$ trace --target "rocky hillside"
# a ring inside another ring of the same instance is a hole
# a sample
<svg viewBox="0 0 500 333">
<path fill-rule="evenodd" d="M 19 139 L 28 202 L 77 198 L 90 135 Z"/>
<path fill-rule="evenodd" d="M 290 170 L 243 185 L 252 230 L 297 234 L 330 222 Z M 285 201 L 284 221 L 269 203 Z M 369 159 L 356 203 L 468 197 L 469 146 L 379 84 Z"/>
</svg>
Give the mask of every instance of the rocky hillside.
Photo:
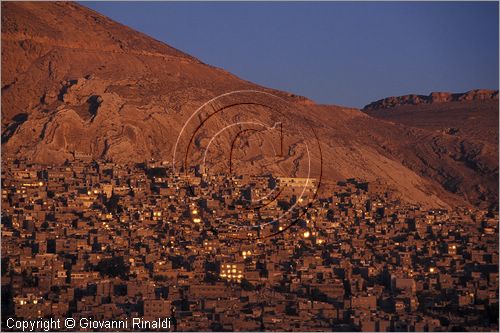
<svg viewBox="0 0 500 333">
<path fill-rule="evenodd" d="M 498 146 L 470 145 L 460 137 L 444 132 L 377 118 L 355 109 L 315 104 L 307 98 L 259 86 L 241 79 L 221 69 L 210 66 L 169 46 L 128 28 L 76 3 L 46 2 L 2 2 L 2 158 L 5 163 L 14 158 L 24 158 L 37 163 L 59 163 L 83 156 L 123 163 L 140 162 L 152 158 L 170 163 L 180 143 L 186 147 L 184 164 L 197 165 L 206 157 L 209 166 L 228 171 L 227 155 L 233 138 L 242 131 L 243 126 L 232 126 L 235 122 L 244 123 L 283 124 L 284 152 L 270 159 L 266 154 L 277 149 L 265 135 L 254 128 L 252 134 L 235 143 L 234 165 L 240 173 L 269 172 L 292 176 L 305 176 L 310 168 L 317 179 L 322 171 L 324 183 L 354 177 L 381 184 L 394 190 L 404 200 L 421 203 L 430 207 L 469 204 L 487 207 L 498 202 Z M 195 111 L 216 96 L 239 90 L 258 91 L 258 98 L 251 94 L 228 95 L 216 103 L 209 103 L 203 112 L 224 109 L 217 117 L 192 116 Z M 194 136 L 177 140 L 190 129 Z M 305 144 L 317 140 L 320 147 Z M 227 132 L 219 133 L 223 128 L 231 128 Z"/>
<path fill-rule="evenodd" d="M 478 195 L 474 200 L 479 204 L 487 202 L 489 198 L 497 198 L 497 191 L 493 188 L 498 185 L 498 145 L 499 139 L 498 130 L 499 116 L 498 91 L 484 90 L 476 90 L 471 92 L 460 94 L 434 93 L 428 96 L 427 100 L 416 104 L 404 103 L 396 106 L 395 100 L 404 101 L 405 97 L 390 98 L 375 102 L 364 108 L 364 112 L 372 117 L 383 120 L 395 125 L 400 125 L 424 131 L 432 138 L 433 143 L 444 138 L 453 138 L 454 145 L 443 144 L 439 149 L 443 154 L 448 154 L 465 166 L 464 171 L 473 170 L 475 175 L 470 178 L 458 173 L 450 173 L 439 163 L 427 167 L 423 172 L 435 178 L 444 173 L 448 173 L 448 180 L 442 183 L 449 191 L 455 192 L 460 188 L 468 187 L 475 190 L 467 194 L 470 201 L 470 195 Z M 441 98 L 434 97 L 430 96 L 441 96 Z M 490 184 L 489 189 L 485 184 Z M 483 181 L 478 181 L 479 177 Z"/>
</svg>

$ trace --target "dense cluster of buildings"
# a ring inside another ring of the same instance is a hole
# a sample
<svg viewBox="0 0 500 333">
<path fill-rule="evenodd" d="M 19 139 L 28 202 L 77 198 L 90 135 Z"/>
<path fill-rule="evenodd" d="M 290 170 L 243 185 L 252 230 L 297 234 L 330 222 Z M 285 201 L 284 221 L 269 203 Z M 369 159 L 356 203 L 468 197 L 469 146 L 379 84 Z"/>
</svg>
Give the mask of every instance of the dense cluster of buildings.
<svg viewBox="0 0 500 333">
<path fill-rule="evenodd" d="M 465 208 L 449 210 L 429 210 L 416 205 L 405 204 L 389 193 L 353 179 L 321 188 L 318 195 L 315 181 L 302 179 L 221 175 L 175 174 L 161 164 L 116 165 L 109 162 L 81 161 L 59 166 L 29 165 L 20 161 L 9 161 L 2 167 L 2 327 L 8 318 L 78 318 L 109 319 L 140 317 L 147 319 L 172 317 L 176 330 L 287 330 L 318 331 L 345 330 L 385 331 L 498 330 L 498 213 Z"/>
</svg>

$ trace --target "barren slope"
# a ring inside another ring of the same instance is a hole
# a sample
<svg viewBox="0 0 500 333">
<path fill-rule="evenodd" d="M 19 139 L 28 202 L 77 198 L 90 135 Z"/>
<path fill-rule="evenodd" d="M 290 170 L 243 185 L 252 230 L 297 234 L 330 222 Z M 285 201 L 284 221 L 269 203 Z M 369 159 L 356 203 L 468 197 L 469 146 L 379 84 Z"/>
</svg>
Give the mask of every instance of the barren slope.
<svg viewBox="0 0 500 333">
<path fill-rule="evenodd" d="M 256 90 L 271 93 L 285 99 L 279 102 L 282 114 L 271 109 L 249 104 L 236 106 L 203 123 L 203 129 L 194 135 L 193 148 L 187 155 L 192 164 L 199 163 L 207 146 L 220 129 L 235 121 L 251 122 L 256 117 L 268 126 L 283 121 L 286 153 L 276 159 L 263 156 L 272 149 L 263 133 L 247 137 L 236 144 L 235 164 L 239 172 L 281 172 L 294 176 L 305 176 L 307 169 L 307 153 L 301 133 L 317 135 L 321 144 L 322 160 L 317 149 L 309 151 L 315 178 L 322 161 L 325 182 L 354 177 L 383 183 L 397 190 L 405 200 L 420 202 L 432 207 L 461 204 L 463 199 L 475 204 L 488 205 L 497 200 L 498 194 L 491 178 L 491 169 L 498 179 L 498 160 L 480 159 L 481 171 L 471 167 L 463 159 L 462 143 L 453 136 L 376 119 L 356 109 L 317 105 L 306 98 L 258 86 L 217 68 L 206 65 L 196 59 L 75 3 L 22 3 L 2 3 L 2 155 L 4 161 L 8 158 L 25 158 L 40 163 L 61 163 L 80 154 L 88 154 L 95 158 L 111 159 L 117 163 L 139 162 L 150 158 L 171 161 L 177 139 L 184 125 L 196 109 L 215 96 L 237 90 Z M 214 167 L 227 168 L 228 145 L 236 133 L 233 129 L 214 140 L 208 154 L 208 160 Z M 262 104 L 276 106 L 276 98 L 260 95 Z M 237 96 L 234 101 L 251 100 L 251 96 Z M 474 179 L 477 186 L 465 183 L 463 179 Z M 204 121 L 196 117 L 194 127 Z M 229 96 L 224 103 L 233 102 Z"/>
</svg>

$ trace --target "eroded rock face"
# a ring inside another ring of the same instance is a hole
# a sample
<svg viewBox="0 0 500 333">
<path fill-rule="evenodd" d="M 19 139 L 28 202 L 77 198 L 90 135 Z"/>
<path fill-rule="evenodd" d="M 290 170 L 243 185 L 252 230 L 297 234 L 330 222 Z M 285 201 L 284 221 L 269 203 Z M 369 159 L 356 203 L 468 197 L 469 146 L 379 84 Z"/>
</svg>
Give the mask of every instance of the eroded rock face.
<svg viewBox="0 0 500 333">
<path fill-rule="evenodd" d="M 498 100 L 498 90 L 493 90 L 477 89 L 462 93 L 433 92 L 427 96 L 425 95 L 414 95 L 414 94 L 395 97 L 389 97 L 371 103 L 365 106 L 362 110 L 372 110 L 392 108 L 404 105 L 414 105 L 438 103 L 452 102 L 469 101 Z"/>
<path fill-rule="evenodd" d="M 400 193 L 403 199 L 433 207 L 470 203 L 487 206 L 498 200 L 498 146 L 461 142 L 464 129 L 454 125 L 448 125 L 439 131 L 376 119 L 356 109 L 317 105 L 307 98 L 259 86 L 240 79 L 221 69 L 209 66 L 167 45 L 134 31 L 76 3 L 55 3 L 3 2 L 2 8 L 2 159 L 8 163 L 9 158 L 23 158 L 38 163 L 60 163 L 83 156 L 123 163 L 142 162 L 152 158 L 164 161 L 171 161 L 176 140 L 185 123 L 197 108 L 216 96 L 236 90 L 255 90 L 271 93 L 283 99 L 288 106 L 285 116 L 293 128 L 285 128 L 286 154 L 270 163 L 259 151 L 272 151 L 267 141 L 259 137 L 239 141 L 235 164 L 241 172 L 279 172 L 283 170 L 298 176 L 303 175 L 307 152 L 300 144 L 303 139 L 299 133 L 314 133 L 319 139 L 323 156 L 322 165 L 325 182 L 354 177 L 382 183 Z M 187 159 L 199 161 L 202 146 L 207 145 L 212 134 L 228 122 L 241 120 L 239 116 L 259 111 L 259 120 L 272 124 L 278 120 L 276 113 L 249 106 L 234 108 L 240 115 L 230 113 L 220 119 L 209 122 L 195 142 Z M 414 95 L 388 100 L 382 104 L 443 102 L 451 98 L 462 101 L 498 98 L 498 92 L 476 91 L 458 97 L 448 94 Z M 211 152 L 212 162 L 218 164 L 226 158 L 230 135 L 214 142 Z M 312 153 L 313 167 L 318 167 L 320 156 Z"/>
</svg>

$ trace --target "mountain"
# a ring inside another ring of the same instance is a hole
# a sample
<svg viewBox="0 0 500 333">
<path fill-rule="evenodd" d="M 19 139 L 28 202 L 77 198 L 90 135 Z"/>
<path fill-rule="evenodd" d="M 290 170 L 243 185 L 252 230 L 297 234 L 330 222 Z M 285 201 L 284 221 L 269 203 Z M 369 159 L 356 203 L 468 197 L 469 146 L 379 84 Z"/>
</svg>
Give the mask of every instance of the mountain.
<svg viewBox="0 0 500 333">
<path fill-rule="evenodd" d="M 384 98 L 367 105 L 362 109 L 366 111 L 371 110 L 377 110 L 397 107 L 405 105 L 440 104 L 438 103 L 457 102 L 484 101 L 498 101 L 498 90 L 477 89 L 462 93 L 434 92 L 428 95 L 417 95 L 413 94 L 394 97 L 390 97 Z"/>
<path fill-rule="evenodd" d="M 173 155 L 187 166 L 198 165 L 208 154 L 207 165 L 215 170 L 226 171 L 233 167 L 240 173 L 271 172 L 304 178 L 308 173 L 315 178 L 322 176 L 323 190 L 328 190 L 327 183 L 346 178 L 361 178 L 389 189 L 404 200 L 419 203 L 429 207 L 447 207 L 457 205 L 498 206 L 498 143 L 470 140 L 443 130 L 388 119 L 353 108 L 316 104 L 307 98 L 253 84 L 122 25 L 76 3 L 48 2 L 2 2 L 2 158 L 5 163 L 12 159 L 23 158 L 42 164 L 62 163 L 83 156 L 123 163 L 141 162 L 152 158 L 174 164 Z M 205 115 L 190 116 L 208 101 L 222 94 L 227 94 L 202 108 Z M 281 130 L 281 152 L 277 154 L 274 142 L 280 144 L 276 135 L 277 123 Z M 246 128 L 243 124 L 266 124 L 266 129 Z M 482 101 L 474 100 L 473 108 L 482 107 Z M 208 114 L 217 110 L 217 116 L 209 119 Z M 460 100 L 452 103 L 470 103 Z M 493 132 L 498 136 L 498 127 Z M 240 125 L 231 127 L 237 121 Z"/>
<path fill-rule="evenodd" d="M 443 184 L 450 192 L 457 192 L 458 188 L 467 188 L 474 189 L 465 194 L 469 199 L 479 204 L 497 196 L 498 176 L 498 124 L 499 120 L 498 97 L 498 91 L 488 90 L 474 90 L 464 93 L 432 93 L 428 96 L 410 95 L 386 98 L 367 105 L 362 110 L 371 116 L 395 124 L 399 124 L 412 128 L 416 128 L 426 131 L 435 138 L 444 137 L 454 138 L 452 145 L 445 144 L 440 147 L 444 153 L 451 154 L 452 158 L 463 163 L 465 168 L 456 173 L 449 174 L 440 164 L 429 166 L 426 172 L 433 178 L 442 173 L 447 172 L 450 181 Z M 465 172 L 473 170 L 476 176 L 467 177 Z"/>
</svg>

